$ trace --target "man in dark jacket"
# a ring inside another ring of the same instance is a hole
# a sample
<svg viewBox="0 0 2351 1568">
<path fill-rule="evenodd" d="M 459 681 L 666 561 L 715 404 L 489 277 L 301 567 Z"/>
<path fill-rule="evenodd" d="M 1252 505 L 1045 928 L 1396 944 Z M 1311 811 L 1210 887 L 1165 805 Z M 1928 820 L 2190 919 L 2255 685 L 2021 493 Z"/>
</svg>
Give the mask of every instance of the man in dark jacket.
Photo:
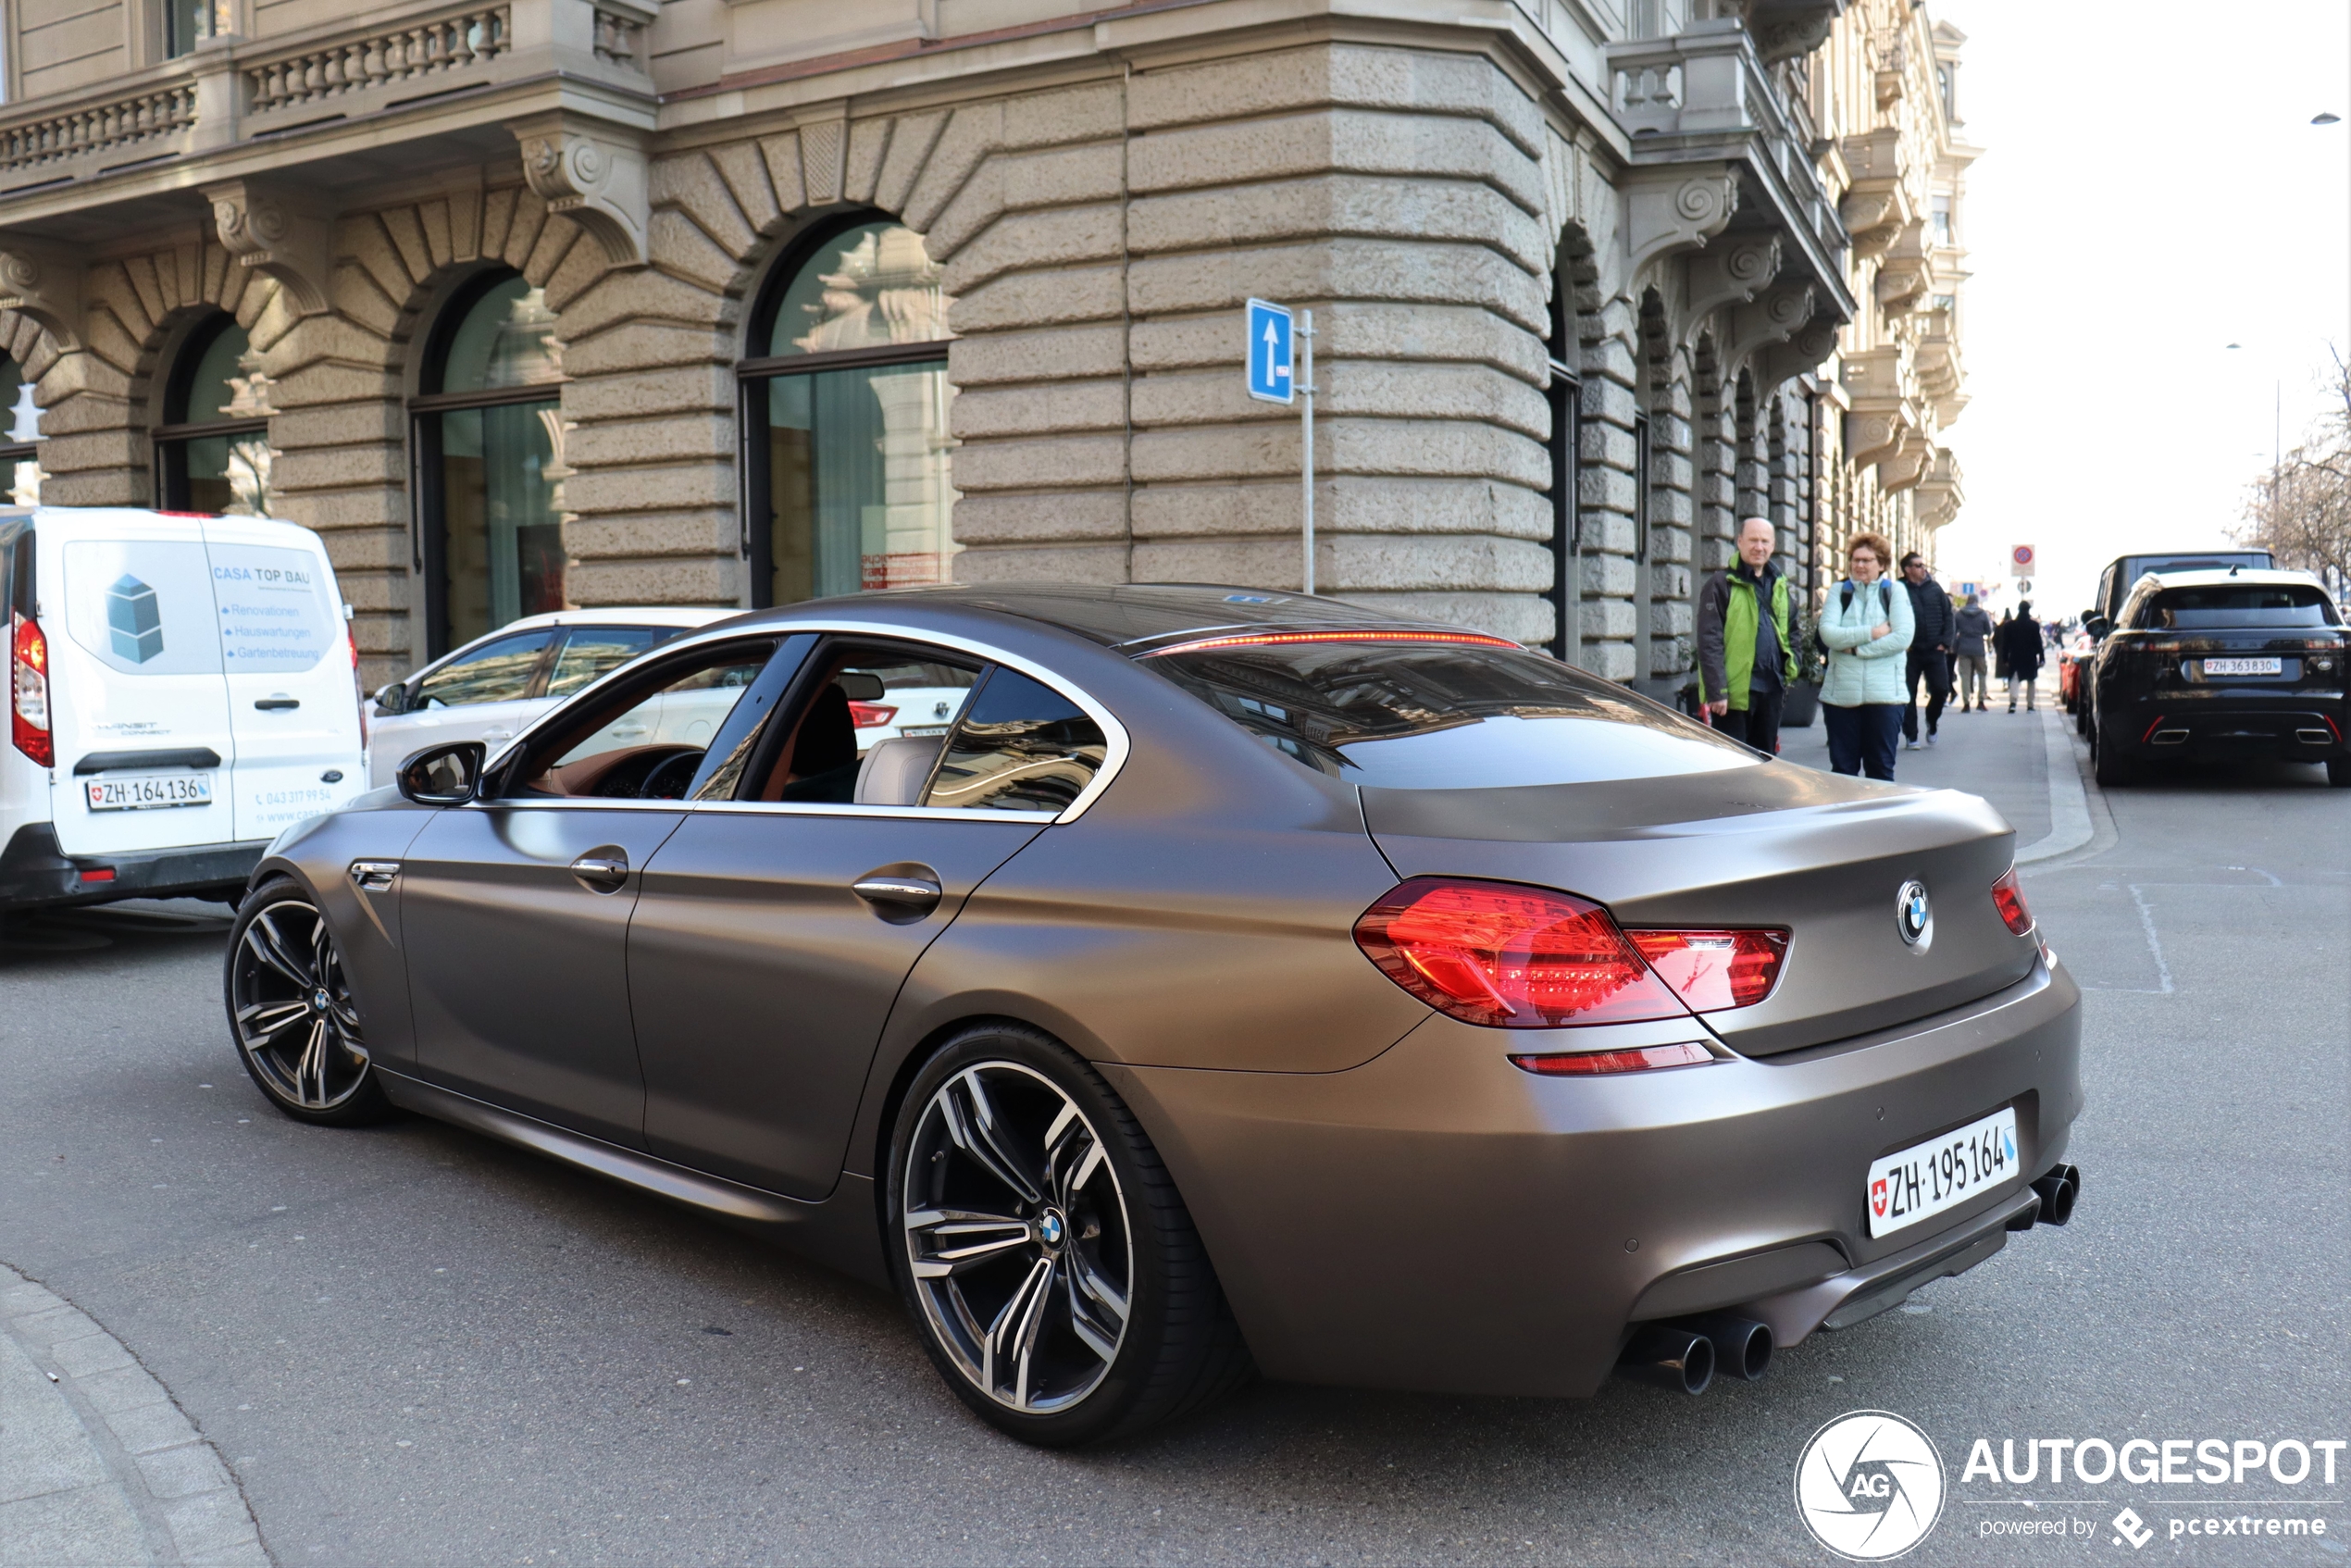
<svg viewBox="0 0 2351 1568">
<path fill-rule="evenodd" d="M 1987 641 L 1994 633 L 1994 624 L 1974 595 L 1970 595 L 1956 615 L 1955 666 L 1957 692 L 1961 698 L 1961 711 L 1981 711 L 1986 706 L 1988 684 L 1986 678 Z"/>
<path fill-rule="evenodd" d="M 2020 602 L 2012 618 L 2005 619 L 1997 632 L 1999 651 L 2004 660 L 2009 713 L 2015 712 L 2019 686 L 2022 687 L 2027 712 L 2034 712 L 2038 674 L 2046 656 L 2042 628 L 2033 616 L 2030 602 Z"/>
<path fill-rule="evenodd" d="M 1922 555 L 1912 553 L 1901 561 L 1904 582 L 1911 602 L 1915 631 L 1907 653 L 1906 680 L 1909 701 L 1903 713 L 1903 729 L 1908 750 L 1934 745 L 1940 717 L 1950 692 L 1950 655 L 1956 634 L 1956 616 L 1947 591 L 1933 579 Z M 1928 690 L 1924 740 L 1920 740 L 1918 724 L 1918 688 L 1923 675 Z"/>
<path fill-rule="evenodd" d="M 1698 647 L 1701 686 L 1699 695 L 1713 727 L 1764 753 L 1776 754 L 1785 693 L 1798 673 L 1787 582 L 1772 565 L 1777 533 L 1766 517 L 1743 518 L 1736 541 L 1739 560 L 1730 570 L 1711 574 L 1701 588 L 1698 608 Z"/>
</svg>

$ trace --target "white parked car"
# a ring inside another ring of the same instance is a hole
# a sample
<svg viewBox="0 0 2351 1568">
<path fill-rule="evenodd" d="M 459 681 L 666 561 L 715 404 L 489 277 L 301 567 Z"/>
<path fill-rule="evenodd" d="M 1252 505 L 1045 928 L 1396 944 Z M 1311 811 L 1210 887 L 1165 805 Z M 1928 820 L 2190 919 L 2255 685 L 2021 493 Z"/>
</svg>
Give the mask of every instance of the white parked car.
<svg viewBox="0 0 2351 1568">
<path fill-rule="evenodd" d="M 347 611 L 319 536 L 295 524 L 262 518 L 172 516 L 135 508 L 0 508 L 0 602 L 7 607 L 10 743 L 0 753 L 0 910 L 137 896 L 212 896 L 233 902 L 266 846 L 290 825 L 342 804 L 364 790 L 363 726 Z"/>
<path fill-rule="evenodd" d="M 391 784 L 402 761 L 425 746 L 452 740 L 482 740 L 492 753 L 557 702 L 672 637 L 740 611 L 725 608 L 641 607 L 569 610 L 526 616 L 477 639 L 374 694 L 367 770 L 371 788 Z M 703 741 L 738 693 L 714 692 L 698 703 L 691 693 L 679 693 L 675 713 L 634 712 L 616 725 L 610 744 Z"/>
</svg>

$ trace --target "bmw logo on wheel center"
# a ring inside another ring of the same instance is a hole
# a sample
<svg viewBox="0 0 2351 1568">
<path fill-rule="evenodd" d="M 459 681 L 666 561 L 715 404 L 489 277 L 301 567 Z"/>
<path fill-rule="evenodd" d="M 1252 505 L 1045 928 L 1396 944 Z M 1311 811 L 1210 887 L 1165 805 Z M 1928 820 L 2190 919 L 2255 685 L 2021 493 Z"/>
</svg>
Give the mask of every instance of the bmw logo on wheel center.
<svg viewBox="0 0 2351 1568">
<path fill-rule="evenodd" d="M 1887 1561 L 1908 1552 L 1934 1528 L 1944 1501 L 1945 1474 L 1939 1453 L 1923 1430 L 1901 1416 L 1880 1411 L 1856 1411 L 1834 1419 L 1813 1434 L 1798 1460 L 1794 1482 L 1797 1513 L 1815 1538 L 1830 1551 L 1854 1562 Z"/>
<path fill-rule="evenodd" d="M 1896 917 L 1897 930 L 1905 944 L 1915 951 L 1924 952 L 1930 947 L 1933 936 L 1933 915 L 1928 891 L 1923 882 L 1914 878 L 1904 883 L 1897 893 Z"/>
</svg>

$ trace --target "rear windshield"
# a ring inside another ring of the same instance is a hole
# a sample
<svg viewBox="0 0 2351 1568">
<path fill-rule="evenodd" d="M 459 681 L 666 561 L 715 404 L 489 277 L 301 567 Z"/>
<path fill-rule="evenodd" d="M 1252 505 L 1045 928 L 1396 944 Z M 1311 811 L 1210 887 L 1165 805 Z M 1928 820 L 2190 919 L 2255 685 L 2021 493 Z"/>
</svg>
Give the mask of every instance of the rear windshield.
<svg viewBox="0 0 2351 1568">
<path fill-rule="evenodd" d="M 2323 591 L 2315 586 L 2260 584 L 2224 584 L 2164 590 L 2151 596 L 2135 621 L 2139 628 L 2172 629 L 2326 626 L 2337 624 L 2336 616 Z"/>
<path fill-rule="evenodd" d="M 1352 641 L 1236 647 L 1147 656 L 1142 662 L 1225 714 L 1273 749 L 1329 776 L 1360 785 L 1396 789 L 1509 788 L 1699 773 L 1752 765 L 1758 754 L 1675 713 L 1543 655 L 1507 647 Z"/>
</svg>

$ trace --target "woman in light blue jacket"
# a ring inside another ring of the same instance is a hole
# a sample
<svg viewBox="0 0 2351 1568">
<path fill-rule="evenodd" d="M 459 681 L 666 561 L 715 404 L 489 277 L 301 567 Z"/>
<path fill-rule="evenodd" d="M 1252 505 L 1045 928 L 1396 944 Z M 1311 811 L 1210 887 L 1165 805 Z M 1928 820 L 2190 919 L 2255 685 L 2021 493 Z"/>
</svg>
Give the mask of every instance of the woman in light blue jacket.
<svg viewBox="0 0 2351 1568">
<path fill-rule="evenodd" d="M 1847 544 L 1849 579 L 1830 589 L 1819 620 L 1819 636 L 1830 653 L 1820 700 L 1835 772 L 1892 780 L 1902 712 L 1908 699 L 1904 679 L 1906 655 L 1915 626 L 1909 593 L 1895 588 L 1885 575 L 1893 554 L 1889 543 L 1877 534 L 1857 533 Z"/>
</svg>

